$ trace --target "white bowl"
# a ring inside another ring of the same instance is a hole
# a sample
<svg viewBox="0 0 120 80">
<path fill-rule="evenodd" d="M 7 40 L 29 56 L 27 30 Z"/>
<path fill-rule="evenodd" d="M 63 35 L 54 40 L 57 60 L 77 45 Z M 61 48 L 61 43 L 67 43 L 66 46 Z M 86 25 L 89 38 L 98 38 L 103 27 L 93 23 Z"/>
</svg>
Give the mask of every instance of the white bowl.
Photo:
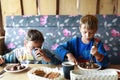
<svg viewBox="0 0 120 80">
<path fill-rule="evenodd" d="M 101 65 L 94 63 L 93 64 L 98 67 L 92 68 L 90 68 L 82 67 L 79 63 L 78 67 L 79 69 L 84 70 L 100 70 L 101 69 Z M 86 64 L 85 62 L 84 65 Z"/>
<path fill-rule="evenodd" d="M 70 73 L 70 79 L 73 80 L 118 80 L 118 75 L 116 71 L 112 70 L 71 70 Z"/>
</svg>

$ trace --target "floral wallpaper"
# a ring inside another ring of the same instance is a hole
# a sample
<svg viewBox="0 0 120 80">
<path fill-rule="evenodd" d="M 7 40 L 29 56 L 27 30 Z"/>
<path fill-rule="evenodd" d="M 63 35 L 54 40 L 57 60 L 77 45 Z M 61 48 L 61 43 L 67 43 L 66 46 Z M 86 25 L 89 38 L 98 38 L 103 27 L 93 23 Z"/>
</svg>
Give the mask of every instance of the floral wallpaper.
<svg viewBox="0 0 120 80">
<path fill-rule="evenodd" d="M 81 15 L 43 15 L 39 16 L 7 16 L 6 19 L 6 26 L 5 30 L 6 30 L 5 38 L 5 42 L 7 49 L 6 53 L 7 52 L 17 47 L 19 47 L 23 46 L 23 42 L 24 36 L 27 30 L 31 28 L 40 30 L 43 34 L 45 39 L 44 46 L 45 47 L 52 51 L 54 53 L 55 53 L 54 50 L 58 47 L 56 46 L 60 45 L 60 44 L 65 42 L 73 37 L 80 36 L 79 27 L 79 21 L 81 17 Z M 119 64 L 118 59 L 120 60 L 120 15 L 96 15 L 99 21 L 98 27 L 99 26 L 98 30 L 95 36 L 102 40 L 102 41 L 111 61 L 111 63 Z"/>
</svg>

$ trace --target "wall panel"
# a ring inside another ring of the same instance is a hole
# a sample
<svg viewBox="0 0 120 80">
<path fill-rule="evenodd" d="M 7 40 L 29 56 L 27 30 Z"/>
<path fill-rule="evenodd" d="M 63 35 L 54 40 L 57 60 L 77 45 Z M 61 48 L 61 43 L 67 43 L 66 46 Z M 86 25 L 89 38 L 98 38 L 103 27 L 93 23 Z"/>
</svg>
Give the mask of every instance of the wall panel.
<svg viewBox="0 0 120 80">
<path fill-rule="evenodd" d="M 100 0 L 100 12 L 99 10 L 100 14 L 113 14 L 114 4 L 113 6 L 114 1 L 113 3 L 114 0 Z"/>
<path fill-rule="evenodd" d="M 59 11 L 60 15 L 65 15 L 71 14 L 75 15 L 73 14 L 78 14 L 77 7 L 77 0 L 59 0 L 60 2 L 59 6 L 60 4 Z"/>
<path fill-rule="evenodd" d="M 5 23 L 5 17 L 9 15 L 21 15 L 21 5 L 20 5 L 20 0 L 1 0 L 1 10 L 2 10 L 3 23 Z M 4 24 L 5 25 L 5 24 Z"/>
<path fill-rule="evenodd" d="M 44 15 L 55 15 L 56 13 L 56 0 L 38 0 L 39 4 L 38 2 L 39 6 L 39 14 Z"/>
<path fill-rule="evenodd" d="M 80 0 L 80 11 L 79 9 L 80 12 L 78 13 L 83 14 L 96 14 L 96 9 L 97 3 L 96 5 L 97 1 L 98 0 Z"/>
<path fill-rule="evenodd" d="M 36 0 L 23 0 L 23 14 L 26 15 L 37 15 L 37 7 Z"/>
<path fill-rule="evenodd" d="M 120 14 L 120 0 L 118 0 L 118 14 Z"/>
</svg>

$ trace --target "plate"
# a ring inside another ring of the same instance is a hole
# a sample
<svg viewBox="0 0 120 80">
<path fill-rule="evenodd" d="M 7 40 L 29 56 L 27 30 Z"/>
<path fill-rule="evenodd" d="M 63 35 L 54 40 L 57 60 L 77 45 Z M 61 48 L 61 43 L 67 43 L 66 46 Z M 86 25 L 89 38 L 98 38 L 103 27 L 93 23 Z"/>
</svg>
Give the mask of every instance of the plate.
<svg viewBox="0 0 120 80">
<path fill-rule="evenodd" d="M 26 64 L 22 64 L 20 65 L 25 67 L 23 69 L 15 70 L 10 70 L 8 69 L 12 66 L 15 66 L 19 64 L 10 64 L 8 65 L 3 69 L 7 72 L 14 73 L 23 71 L 27 69 L 28 67 L 28 65 Z"/>
</svg>

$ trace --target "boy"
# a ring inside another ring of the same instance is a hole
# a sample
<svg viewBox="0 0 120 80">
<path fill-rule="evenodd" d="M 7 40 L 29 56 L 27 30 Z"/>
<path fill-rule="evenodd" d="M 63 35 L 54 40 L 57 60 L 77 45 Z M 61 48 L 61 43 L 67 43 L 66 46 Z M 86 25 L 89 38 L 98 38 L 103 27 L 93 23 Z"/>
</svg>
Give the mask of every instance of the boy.
<svg viewBox="0 0 120 80">
<path fill-rule="evenodd" d="M 56 54 L 60 57 L 63 62 L 67 56 L 67 58 L 68 60 L 74 62 L 75 64 L 79 64 L 79 62 L 83 62 L 90 61 L 91 58 L 93 58 L 93 61 L 98 64 L 102 66 L 103 68 L 106 67 L 107 67 L 109 61 L 108 58 L 107 53 L 106 53 L 102 43 L 101 41 L 95 38 L 94 37 L 95 33 L 97 32 L 98 26 L 98 20 L 95 16 L 91 15 L 87 15 L 83 16 L 80 20 L 80 26 L 79 28 L 81 33 L 81 37 L 77 37 L 72 39 L 61 45 L 57 47 L 56 52 Z M 93 44 L 97 43 L 96 44 L 96 45 Z"/>
<path fill-rule="evenodd" d="M 60 61 L 51 53 L 46 49 L 43 48 L 42 45 L 44 41 L 44 38 L 41 32 L 37 30 L 33 29 L 29 29 L 27 33 L 24 40 L 24 47 L 18 48 L 14 50 L 9 53 L 5 54 L 5 55 L 0 57 L 0 64 L 7 63 L 18 63 L 16 62 L 25 63 L 35 63 L 50 64 L 56 64 L 54 65 L 60 64 Z M 40 58 L 39 59 L 39 60 L 36 59 Z"/>
</svg>

